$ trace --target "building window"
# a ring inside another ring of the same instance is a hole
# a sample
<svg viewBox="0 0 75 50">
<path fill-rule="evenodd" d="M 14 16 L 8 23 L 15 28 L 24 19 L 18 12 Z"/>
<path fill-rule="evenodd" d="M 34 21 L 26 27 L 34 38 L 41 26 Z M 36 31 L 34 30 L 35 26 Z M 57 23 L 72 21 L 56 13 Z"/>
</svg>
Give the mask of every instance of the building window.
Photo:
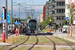
<svg viewBox="0 0 75 50">
<path fill-rule="evenodd" d="M 62 9 L 62 13 L 66 12 L 65 11 L 65 9 Z"/>
<path fill-rule="evenodd" d="M 59 16 L 59 20 L 62 20 L 61 17 L 62 16 Z"/>
<path fill-rule="evenodd" d="M 65 13 L 65 9 L 57 9 L 56 8 L 55 13 Z"/>
<path fill-rule="evenodd" d="M 55 2 L 55 7 L 57 4 L 57 2 Z"/>
<path fill-rule="evenodd" d="M 52 11 L 52 14 L 55 14 L 55 11 Z"/>
<path fill-rule="evenodd" d="M 57 19 L 58 21 L 58 16 Z"/>
<path fill-rule="evenodd" d="M 62 20 L 66 19 L 65 18 L 65 16 L 62 16 Z"/>
<path fill-rule="evenodd" d="M 55 13 L 57 13 L 57 10 L 55 8 Z"/>
<path fill-rule="evenodd" d="M 54 19 L 57 20 L 57 16 L 55 16 Z"/>
<path fill-rule="evenodd" d="M 59 6 L 61 6 L 61 2 L 59 2 Z"/>
<path fill-rule="evenodd" d="M 65 2 L 56 2 L 56 5 L 61 6 L 65 6 Z"/>
<path fill-rule="evenodd" d="M 61 13 L 61 9 L 59 9 L 58 12 Z"/>
</svg>

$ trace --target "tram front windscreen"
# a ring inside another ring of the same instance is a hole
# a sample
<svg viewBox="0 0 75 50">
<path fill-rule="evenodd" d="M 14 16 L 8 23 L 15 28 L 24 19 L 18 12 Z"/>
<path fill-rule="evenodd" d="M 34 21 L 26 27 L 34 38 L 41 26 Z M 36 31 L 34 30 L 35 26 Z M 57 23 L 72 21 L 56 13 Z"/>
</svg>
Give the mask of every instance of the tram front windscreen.
<svg viewBox="0 0 75 50">
<path fill-rule="evenodd" d="M 36 30 L 36 22 L 35 21 L 31 21 L 30 20 L 29 25 L 30 30 Z"/>
</svg>

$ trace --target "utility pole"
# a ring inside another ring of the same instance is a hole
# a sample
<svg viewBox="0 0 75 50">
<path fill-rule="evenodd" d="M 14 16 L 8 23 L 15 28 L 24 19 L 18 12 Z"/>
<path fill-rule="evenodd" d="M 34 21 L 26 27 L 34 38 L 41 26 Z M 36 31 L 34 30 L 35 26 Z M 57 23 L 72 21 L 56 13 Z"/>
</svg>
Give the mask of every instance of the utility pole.
<svg viewBox="0 0 75 50">
<path fill-rule="evenodd" d="M 13 22 L 13 2 L 12 4 L 13 0 L 11 0 L 11 33 L 12 35 L 12 30 L 13 24 L 12 26 Z"/>
<path fill-rule="evenodd" d="M 6 10 L 6 18 L 5 29 L 5 39 L 9 38 L 8 37 L 8 29 L 7 18 L 7 10 L 8 12 L 7 5 L 7 0 L 5 0 L 5 4 Z"/>
<path fill-rule="evenodd" d="M 20 19 L 20 6 L 21 4 L 19 2 L 18 6 L 19 4 L 19 21 Z"/>
</svg>

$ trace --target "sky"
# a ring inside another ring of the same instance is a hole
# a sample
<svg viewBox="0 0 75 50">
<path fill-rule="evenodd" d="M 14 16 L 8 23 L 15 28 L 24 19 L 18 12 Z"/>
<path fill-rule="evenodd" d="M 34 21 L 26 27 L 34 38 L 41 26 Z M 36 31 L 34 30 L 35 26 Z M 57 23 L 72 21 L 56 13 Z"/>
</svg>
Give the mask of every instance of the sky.
<svg viewBox="0 0 75 50">
<path fill-rule="evenodd" d="M 13 17 L 14 17 L 18 18 L 19 16 L 19 7 L 16 3 L 23 3 L 23 4 L 20 5 L 29 5 L 27 4 L 32 5 L 32 4 L 35 5 L 45 5 L 48 0 L 13 0 L 13 2 L 16 2 L 14 3 L 13 4 Z M 20 9 L 20 17 L 21 19 L 25 19 L 26 17 L 25 16 L 25 12 L 24 7 L 30 7 L 28 8 L 27 9 L 27 10 L 34 9 L 35 11 L 33 18 L 34 17 L 35 18 L 39 16 L 42 11 L 43 13 L 43 6 L 21 6 Z M 2 13 L 3 12 L 2 7 L 5 6 L 5 0 L 0 0 L 0 17 Z M 10 14 L 11 12 L 11 0 L 7 0 L 8 2 L 8 14 L 10 9 Z M 28 14 L 31 16 L 31 13 Z M 23 2 L 27 2 L 25 3 Z M 17 6 L 16 7 L 16 5 L 17 5 Z M 16 16 L 15 17 L 15 15 L 16 15 Z"/>
</svg>

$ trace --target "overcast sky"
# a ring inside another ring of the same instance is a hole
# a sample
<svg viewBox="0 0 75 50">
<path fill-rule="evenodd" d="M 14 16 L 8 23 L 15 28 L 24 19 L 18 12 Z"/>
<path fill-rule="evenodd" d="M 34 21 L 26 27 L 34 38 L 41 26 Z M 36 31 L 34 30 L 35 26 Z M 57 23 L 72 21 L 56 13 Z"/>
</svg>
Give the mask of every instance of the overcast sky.
<svg viewBox="0 0 75 50">
<path fill-rule="evenodd" d="M 45 5 L 48 0 L 13 0 L 13 2 L 17 3 L 21 3 L 26 2 L 26 4 L 31 4 L 29 5 L 33 4 L 33 5 L 37 4 L 41 5 Z M 43 12 L 43 6 L 33 6 L 30 8 L 28 8 L 28 10 L 33 9 L 31 8 L 35 9 L 34 17 L 35 19 L 38 15 L 39 16 L 40 13 Z M 13 6 L 13 13 L 13 17 L 16 17 L 14 16 L 15 14 L 17 18 L 18 16 L 19 18 L 19 6 Z M 0 0 L 0 17 L 2 12 L 2 7 L 5 6 L 5 0 Z M 24 12 L 26 11 L 22 10 L 25 8 L 22 8 L 26 6 L 21 7 L 21 8 L 20 12 L 21 10 L 20 16 L 21 19 L 25 19 L 25 13 Z M 12 11 L 11 10 L 11 0 L 8 0 L 8 10 Z M 14 4 L 12 5 L 16 5 L 18 4 Z M 27 6 L 25 7 L 29 7 L 31 6 Z M 24 5 L 23 3 L 22 5 Z M 31 16 L 31 15 L 30 14 L 30 16 Z"/>
</svg>

